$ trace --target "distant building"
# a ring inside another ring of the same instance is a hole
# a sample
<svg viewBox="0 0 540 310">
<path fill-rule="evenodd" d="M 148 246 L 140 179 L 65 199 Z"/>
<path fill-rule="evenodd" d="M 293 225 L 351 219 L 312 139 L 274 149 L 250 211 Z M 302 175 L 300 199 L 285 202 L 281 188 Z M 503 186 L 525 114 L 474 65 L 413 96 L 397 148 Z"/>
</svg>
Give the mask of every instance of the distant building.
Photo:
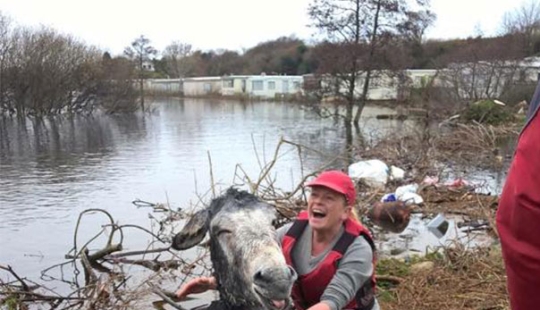
<svg viewBox="0 0 540 310">
<path fill-rule="evenodd" d="M 182 79 L 145 79 L 145 88 L 154 94 L 180 96 L 182 93 Z"/>
<path fill-rule="evenodd" d="M 182 79 L 182 84 L 181 86 L 184 96 L 200 96 L 221 95 L 222 85 L 222 77 L 193 77 L 191 78 L 186 78 Z"/>
<path fill-rule="evenodd" d="M 438 70 L 404 70 L 400 71 L 380 70 L 375 70 L 371 72 L 369 89 L 367 93 L 367 99 L 374 101 L 381 101 L 402 100 L 408 97 L 410 89 L 427 86 L 427 83 L 436 76 Z M 317 91 L 321 92 L 323 100 L 336 100 L 336 94 L 346 94 L 348 91 L 348 81 L 329 75 L 325 75 L 318 77 L 311 75 L 306 75 L 305 78 L 308 83 L 305 85 L 312 91 Z M 355 82 L 354 93 L 355 97 L 361 97 L 364 84 L 365 72 L 358 75 Z"/>
<path fill-rule="evenodd" d="M 251 96 L 265 98 L 275 98 L 283 95 L 302 94 L 303 78 L 302 76 L 262 76 L 250 76 L 247 81 L 247 91 Z"/>
<path fill-rule="evenodd" d="M 222 78 L 222 96 L 246 95 L 250 97 L 265 99 L 270 99 L 279 98 L 282 94 L 283 96 L 303 93 L 303 76 L 268 75 L 247 75 L 243 76 L 226 76 Z"/>
<path fill-rule="evenodd" d="M 147 71 L 154 72 L 155 70 L 155 68 L 153 62 L 149 61 L 144 61 L 142 65 L 142 69 L 143 71 Z"/>
<path fill-rule="evenodd" d="M 247 95 L 247 81 L 250 76 L 243 76 L 237 75 L 239 76 L 226 76 L 222 77 L 222 85 L 221 94 L 224 96 Z"/>
</svg>

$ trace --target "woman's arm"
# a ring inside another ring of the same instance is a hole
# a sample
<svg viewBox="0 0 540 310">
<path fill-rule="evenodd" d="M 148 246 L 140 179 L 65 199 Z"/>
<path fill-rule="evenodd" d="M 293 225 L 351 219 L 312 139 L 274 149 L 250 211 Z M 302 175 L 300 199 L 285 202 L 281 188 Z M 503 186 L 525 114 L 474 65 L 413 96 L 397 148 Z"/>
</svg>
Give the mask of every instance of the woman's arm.
<svg viewBox="0 0 540 310">
<path fill-rule="evenodd" d="M 217 289 L 217 282 L 215 277 L 199 277 L 192 279 L 187 283 L 180 288 L 175 294 L 177 299 L 181 300 L 185 299 L 188 295 L 192 294 L 196 294 L 205 292 L 211 289 Z"/>
<path fill-rule="evenodd" d="M 359 236 L 349 247 L 343 257 L 339 262 L 337 271 L 332 280 L 325 290 L 321 298 L 321 302 L 329 305 L 331 310 L 339 310 L 346 306 L 353 299 L 357 292 L 364 283 L 371 280 L 371 276 L 373 272 L 373 262 L 372 264 L 373 253 L 371 247 L 364 237 Z"/>
</svg>

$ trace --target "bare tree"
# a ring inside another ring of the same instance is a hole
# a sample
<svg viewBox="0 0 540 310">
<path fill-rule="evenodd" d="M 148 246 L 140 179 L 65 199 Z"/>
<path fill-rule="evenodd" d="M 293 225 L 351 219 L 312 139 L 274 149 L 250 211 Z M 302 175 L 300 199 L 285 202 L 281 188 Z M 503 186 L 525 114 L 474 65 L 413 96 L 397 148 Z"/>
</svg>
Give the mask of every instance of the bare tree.
<svg viewBox="0 0 540 310">
<path fill-rule="evenodd" d="M 133 81 L 136 77 L 137 73 L 130 60 L 124 57 L 117 57 L 113 58 L 109 55 L 103 54 L 102 65 L 105 81 L 100 93 L 101 105 L 106 113 L 111 114 L 121 112 L 132 112 L 136 111 L 138 107 L 137 102 L 138 95 L 135 88 L 134 89 Z"/>
<path fill-rule="evenodd" d="M 314 0 L 308 10 L 315 27 L 319 29 L 326 37 L 327 41 L 332 44 L 334 48 L 328 51 L 338 54 L 330 57 L 327 53 L 325 58 L 338 59 L 341 66 L 336 68 L 331 75 L 338 80 L 339 88 L 337 92 L 344 100 L 346 105 L 345 123 L 358 125 L 360 116 L 367 101 L 370 86 L 375 70 L 384 67 L 384 59 L 380 58 L 377 52 L 389 42 L 388 38 L 408 32 L 413 32 L 420 40 L 425 29 L 434 20 L 434 15 L 427 10 L 429 1 L 415 0 L 418 10 L 412 10 L 408 0 Z M 357 107 L 356 113 L 353 118 L 353 107 Z"/>
<path fill-rule="evenodd" d="M 128 58 L 134 61 L 136 67 L 139 73 L 139 88 L 140 92 L 141 108 L 144 113 L 145 109 L 144 104 L 144 81 L 145 77 L 144 73 L 145 69 L 144 64 L 151 61 L 151 56 L 157 55 L 157 50 L 150 45 L 150 40 L 142 35 L 131 43 L 131 46 L 125 48 L 124 53 Z"/>
<path fill-rule="evenodd" d="M 95 108 L 96 98 L 101 79 L 101 73 L 99 69 L 101 52 L 94 48 L 90 47 L 70 36 L 63 35 L 50 28 L 43 27 L 37 30 L 25 28 L 16 28 L 11 37 L 11 42 L 4 74 L 5 81 L 4 85 L 9 103 L 9 111 L 14 111 L 21 116 L 29 114 L 39 116 L 51 114 L 90 111 Z"/>
<path fill-rule="evenodd" d="M 8 109 L 6 100 L 5 95 L 5 88 L 6 80 L 5 73 L 7 68 L 9 53 L 12 46 L 12 22 L 10 18 L 1 14 L 0 11 L 0 110 Z"/>
<path fill-rule="evenodd" d="M 536 74 L 530 64 L 523 60 L 523 52 L 515 36 L 506 36 L 497 38 L 480 38 L 468 39 L 465 44 L 446 55 L 452 61 L 446 61 L 448 64 L 446 69 L 441 71 L 440 78 L 452 93 L 452 97 L 462 102 L 475 101 L 482 99 L 494 99 L 499 98 L 518 84 L 526 84 L 536 79 Z"/>
<path fill-rule="evenodd" d="M 183 43 L 175 41 L 168 45 L 165 49 L 163 53 L 163 57 L 166 62 L 169 73 L 173 78 L 180 78 L 186 76 L 190 70 L 190 64 L 187 58 L 192 55 L 192 48 L 191 44 Z"/>
<path fill-rule="evenodd" d="M 424 39 L 425 32 L 434 22 L 437 16 L 432 12 L 428 10 L 421 10 L 419 11 L 406 11 L 403 13 L 405 17 L 404 20 L 396 25 L 399 34 L 403 36 L 407 40 L 412 41 L 420 44 L 423 43 Z"/>
<path fill-rule="evenodd" d="M 10 28 L 0 22 L 0 113 L 15 114 L 19 117 L 32 116 L 38 117 L 54 114 L 90 113 L 99 108 L 104 108 L 108 113 L 121 110 L 130 111 L 136 102 L 130 94 L 134 94 L 133 87 L 133 78 L 131 74 L 112 76 L 109 71 L 112 65 L 103 63 L 102 51 L 86 44 L 71 36 L 61 34 L 51 28 L 43 27 L 37 29 L 20 27 Z M 122 98 L 122 105 L 106 103 L 116 96 Z M 131 72 L 134 66 L 126 59 Z M 125 85 L 130 87 L 119 87 Z"/>
<path fill-rule="evenodd" d="M 540 26 L 540 2 L 536 0 L 530 0 L 527 2 L 522 4 L 522 6 L 510 12 L 504 13 L 502 24 L 502 30 L 503 34 L 509 34 L 521 36 L 524 50 L 527 54 L 532 54 L 534 51 L 534 39 L 539 36 Z"/>
</svg>

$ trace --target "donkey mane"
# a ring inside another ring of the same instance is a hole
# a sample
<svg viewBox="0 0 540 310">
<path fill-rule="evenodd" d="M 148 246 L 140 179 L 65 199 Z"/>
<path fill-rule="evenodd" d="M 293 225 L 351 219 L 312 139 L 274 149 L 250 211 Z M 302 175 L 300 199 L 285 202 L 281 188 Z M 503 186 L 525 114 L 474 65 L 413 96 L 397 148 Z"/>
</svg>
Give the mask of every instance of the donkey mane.
<svg viewBox="0 0 540 310">
<path fill-rule="evenodd" d="M 259 199 L 255 196 L 245 191 L 239 190 L 233 187 L 227 189 L 225 194 L 212 200 L 212 201 L 208 209 L 210 213 L 210 219 L 221 211 L 226 204 L 226 202 L 230 200 L 235 200 L 238 204 L 235 206 L 242 208 L 247 208 L 256 203 L 260 203 Z"/>
</svg>

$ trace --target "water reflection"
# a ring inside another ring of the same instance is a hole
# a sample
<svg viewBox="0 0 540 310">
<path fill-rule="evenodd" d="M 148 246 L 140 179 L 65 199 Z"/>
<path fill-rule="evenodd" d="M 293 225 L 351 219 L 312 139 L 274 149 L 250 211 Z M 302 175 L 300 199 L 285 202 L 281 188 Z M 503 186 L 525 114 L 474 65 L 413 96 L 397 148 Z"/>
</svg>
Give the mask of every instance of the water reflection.
<svg viewBox="0 0 540 310">
<path fill-rule="evenodd" d="M 0 145 L 0 213 L 3 219 L 0 227 L 8 226 L 19 229 L 37 219 L 59 219 L 67 217 L 70 213 L 54 212 L 59 209 L 70 209 L 79 203 L 80 196 L 93 189 L 84 186 L 92 183 L 100 187 L 100 174 L 94 172 L 114 155 L 115 145 L 121 138 L 135 142 L 145 137 L 144 124 L 141 119 L 134 116 L 125 116 L 121 118 L 70 117 L 72 118 L 59 117 L 40 119 L 0 119 L 2 131 Z M 125 133 L 114 134 L 120 127 Z"/>
<path fill-rule="evenodd" d="M 3 165 L 15 165 L 19 164 L 21 169 L 25 166 L 19 163 L 33 161 L 53 169 L 59 166 L 74 164 L 85 164 L 80 161 L 90 154 L 99 154 L 104 157 L 114 148 L 114 131 L 118 130 L 120 135 L 130 139 L 135 138 L 143 139 L 145 135 L 144 119 L 133 115 L 126 115 L 121 117 L 83 117 L 79 116 L 69 117 L 57 117 L 29 119 L 0 118 L 0 126 L 2 130 L 0 145 L 0 156 Z"/>
</svg>

